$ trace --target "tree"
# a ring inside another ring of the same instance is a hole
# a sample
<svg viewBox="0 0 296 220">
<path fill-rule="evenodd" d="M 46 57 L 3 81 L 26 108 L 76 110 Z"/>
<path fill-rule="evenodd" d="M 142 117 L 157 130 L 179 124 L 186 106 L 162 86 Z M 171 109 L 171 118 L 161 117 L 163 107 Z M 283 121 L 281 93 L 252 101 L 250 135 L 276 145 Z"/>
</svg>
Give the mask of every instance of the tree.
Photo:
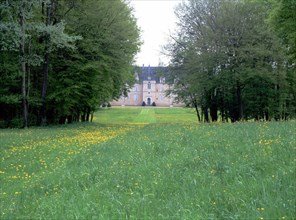
<svg viewBox="0 0 296 220">
<path fill-rule="evenodd" d="M 63 22 L 58 19 L 58 0 L 49 0 L 47 1 L 42 1 L 42 15 L 44 19 L 44 25 L 41 30 L 43 33 L 42 40 L 44 41 L 44 45 L 43 72 L 43 78 L 41 96 L 42 102 L 40 118 L 40 124 L 44 126 L 46 123 L 46 100 L 48 83 L 49 67 L 49 58 L 51 53 L 57 48 L 67 48 L 65 47 L 73 48 L 73 43 L 77 40 L 82 38 L 79 36 L 70 36 L 64 32 L 65 26 Z"/>
<path fill-rule="evenodd" d="M 2 51 L 8 51 L 14 53 L 17 47 L 19 48 L 20 67 L 21 77 L 21 91 L 22 109 L 23 127 L 28 128 L 28 98 L 30 78 L 26 71 L 26 66 L 28 63 L 28 57 L 25 50 L 26 46 L 30 44 L 27 42 L 28 36 L 28 32 L 32 29 L 39 24 L 33 24 L 29 22 L 32 16 L 34 8 L 34 4 L 36 4 L 40 1 L 36 0 L 23 0 L 21 1 L 11 2 L 5 1 L 1 2 L 0 5 L 2 19 L 3 21 L 0 26 L 3 32 L 0 38 L 2 39 L 3 46 L 0 49 Z"/>
<path fill-rule="evenodd" d="M 296 28 L 295 24 L 296 18 L 296 2 L 293 0 L 281 0 L 277 1 L 273 1 L 273 8 L 269 16 L 269 21 L 273 29 L 276 31 L 287 46 L 288 50 L 288 53 L 292 55 L 293 62 L 296 62 Z"/>
<path fill-rule="evenodd" d="M 295 117 L 296 113 L 296 89 L 295 87 L 296 81 L 296 28 L 295 24 L 296 18 L 296 2 L 293 0 L 281 0 L 277 1 L 271 1 L 272 6 L 271 12 L 269 15 L 269 24 L 271 28 L 275 31 L 282 40 L 284 45 L 285 45 L 287 54 L 289 55 L 289 59 L 287 59 L 287 66 L 288 70 L 287 73 L 288 91 L 287 104 L 288 112 L 292 113 Z"/>
<path fill-rule="evenodd" d="M 138 52 L 140 44 L 138 28 L 130 6 L 125 2 L 118 0 L 113 1 L 77 0 L 23 0 L 19 1 L 0 1 L 0 68 L 0 79 L 2 83 L 0 90 L 0 106 L 2 110 L 0 116 L 1 127 L 19 126 L 21 117 L 24 125 L 40 125 L 70 122 L 75 121 L 90 121 L 92 112 L 102 103 L 117 98 L 126 93 L 134 81 L 133 66 L 134 55 Z"/>
<path fill-rule="evenodd" d="M 45 75 L 42 88 L 42 99 L 44 100 L 46 95 L 48 67 L 48 58 L 51 51 L 56 48 L 70 47 L 73 48 L 73 42 L 79 38 L 75 37 L 71 37 L 64 33 L 64 22 L 58 22 L 54 25 L 50 23 L 50 19 L 45 19 L 47 23 L 40 22 L 38 13 L 35 13 L 46 4 L 48 6 L 47 15 L 50 16 L 51 1 L 33 0 L 22 0 L 20 1 L 2 1 L 0 5 L 2 21 L 0 27 L 2 31 L 0 38 L 2 43 L 0 49 L 3 56 L 10 56 L 10 54 L 15 54 L 18 49 L 19 53 L 18 55 L 19 61 L 14 64 L 19 64 L 21 75 L 20 85 L 22 109 L 22 115 L 23 127 L 27 127 L 28 125 L 30 84 L 31 82 L 30 76 L 31 69 L 31 65 L 36 66 L 40 66 L 42 59 L 42 43 L 46 37 L 47 42 L 44 48 L 45 53 L 44 58 L 44 69 Z M 35 54 L 31 55 L 31 47 L 33 43 Z M 43 108 L 45 106 L 44 101 L 42 106 Z M 12 94 L 7 94 L 8 98 Z"/>
<path fill-rule="evenodd" d="M 91 113 L 101 104 L 107 102 L 124 94 L 133 83 L 134 79 L 132 63 L 135 55 L 139 49 L 139 31 L 136 25 L 136 22 L 131 13 L 131 8 L 126 4 L 120 1 L 98 1 L 88 0 L 83 4 L 77 5 L 77 8 L 73 8 L 64 18 L 68 25 L 68 31 L 82 36 L 84 39 L 77 44 L 77 50 L 72 52 L 67 51 L 55 53 L 54 62 L 58 64 L 53 67 L 53 71 L 57 75 L 50 79 L 53 85 L 50 90 L 50 106 L 57 109 L 51 109 L 52 114 L 63 119 L 58 121 L 64 123 L 66 117 L 77 119 L 81 118 L 84 121 L 88 121 Z M 65 89 L 61 91 L 61 88 L 68 88 L 69 90 Z"/>
<path fill-rule="evenodd" d="M 273 32 L 269 30 L 265 20 L 267 16 L 266 11 L 267 5 L 261 2 L 245 1 L 223 1 L 191 0 L 179 6 L 177 13 L 179 20 L 179 30 L 173 38 L 173 43 L 167 47 L 172 57 L 171 63 L 173 74 L 174 92 L 184 100 L 188 100 L 194 105 L 198 104 L 201 108 L 205 121 L 208 121 L 208 109 L 212 121 L 217 121 L 219 112 L 223 120 L 238 121 L 252 117 L 269 119 L 270 114 L 275 118 L 276 112 L 283 105 L 286 89 L 285 80 L 284 54 L 278 39 Z M 266 93 L 270 94 L 267 99 L 260 98 L 259 104 L 254 105 L 252 96 Z M 278 105 L 274 107 L 272 99 L 279 99 Z M 261 87 L 259 83 L 266 83 L 267 87 Z M 252 93 L 255 88 L 258 94 Z M 282 82 L 280 86 L 275 82 Z"/>
</svg>

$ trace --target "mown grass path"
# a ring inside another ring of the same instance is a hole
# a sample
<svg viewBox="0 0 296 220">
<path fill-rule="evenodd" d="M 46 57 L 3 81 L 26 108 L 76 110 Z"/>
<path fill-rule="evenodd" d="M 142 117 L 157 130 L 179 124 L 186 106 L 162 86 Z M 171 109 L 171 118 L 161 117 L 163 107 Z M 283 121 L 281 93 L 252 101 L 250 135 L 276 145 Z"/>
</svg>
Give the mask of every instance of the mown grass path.
<svg viewBox="0 0 296 220">
<path fill-rule="evenodd" d="M 0 219 L 158 219 L 292 219 L 296 217 L 295 208 L 296 127 L 295 121 L 287 122 L 279 122 L 220 124 L 196 124 L 196 117 L 191 109 L 112 108 L 96 112 L 94 123 L 85 123 L 45 128 L 32 128 L 28 130 L 8 129 L 0 131 L 0 153 L 1 157 L 0 178 Z"/>
<path fill-rule="evenodd" d="M 156 121 L 155 114 L 155 110 L 151 108 L 146 108 L 142 109 L 140 113 L 137 115 L 133 121 L 135 122 L 150 123 L 155 123 Z"/>
</svg>

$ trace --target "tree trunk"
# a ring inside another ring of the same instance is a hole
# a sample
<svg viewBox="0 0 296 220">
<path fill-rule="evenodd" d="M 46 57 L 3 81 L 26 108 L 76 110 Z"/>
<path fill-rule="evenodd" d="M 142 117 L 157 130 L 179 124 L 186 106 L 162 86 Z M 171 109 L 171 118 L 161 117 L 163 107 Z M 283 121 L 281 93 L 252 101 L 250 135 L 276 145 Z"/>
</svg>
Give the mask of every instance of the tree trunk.
<svg viewBox="0 0 296 220">
<path fill-rule="evenodd" d="M 80 113 L 81 115 L 80 111 L 77 111 L 76 121 L 79 122 L 80 120 Z"/>
<path fill-rule="evenodd" d="M 81 116 L 81 120 L 83 123 L 86 119 L 86 110 L 85 108 Z"/>
<path fill-rule="evenodd" d="M 67 123 L 70 124 L 73 122 L 73 115 L 68 115 L 67 118 Z"/>
<path fill-rule="evenodd" d="M 203 109 L 204 115 L 204 120 L 205 122 L 209 122 L 209 120 L 208 109 L 206 108 Z"/>
<path fill-rule="evenodd" d="M 221 110 L 220 108 L 221 112 L 222 122 L 225 122 L 226 120 L 225 115 L 226 117 L 225 110 L 224 95 L 224 90 L 222 91 L 221 100 L 221 108 L 220 106 Z"/>
<path fill-rule="evenodd" d="M 31 57 L 30 58 L 31 54 L 31 39 L 29 39 L 28 44 L 28 52 L 27 67 L 27 95 L 26 93 L 27 97 L 27 107 L 29 112 L 29 103 L 28 99 L 30 95 L 30 86 L 31 78 L 30 80 L 31 70 L 30 65 L 31 65 L 30 61 Z"/>
<path fill-rule="evenodd" d="M 43 77 L 42 90 L 41 97 L 42 101 L 41 112 L 41 120 L 40 125 L 43 126 L 46 124 L 46 95 L 48 82 L 48 78 L 49 60 L 49 37 L 47 34 L 45 41 L 46 46 L 45 47 L 44 63 L 43 68 Z M 50 22 L 51 10 L 51 4 L 50 2 L 46 4 L 46 26 L 49 26 L 51 21 Z"/>
<path fill-rule="evenodd" d="M 65 124 L 66 122 L 66 118 L 68 117 L 64 116 L 61 116 L 59 119 L 59 124 Z"/>
<path fill-rule="evenodd" d="M 49 54 L 47 51 L 44 57 L 43 75 L 42 92 L 41 97 L 42 101 L 41 112 L 41 126 L 44 126 L 46 123 L 46 96 L 48 80 L 48 70 Z"/>
<path fill-rule="evenodd" d="M 74 112 L 74 117 L 73 121 L 78 122 L 80 121 L 80 111 L 78 110 L 76 110 L 75 114 Z"/>
<path fill-rule="evenodd" d="M 238 111 L 238 120 L 240 120 L 244 119 L 243 111 L 243 107 L 242 98 L 241 89 L 242 89 L 240 84 L 241 83 L 237 82 L 237 86 L 236 93 L 237 97 Z"/>
<path fill-rule="evenodd" d="M 91 115 L 90 123 L 91 122 L 93 121 L 94 112 L 92 110 Z"/>
<path fill-rule="evenodd" d="M 19 20 L 20 19 L 21 32 L 20 47 L 21 63 L 22 81 L 21 91 L 22 95 L 22 103 L 23 121 L 23 127 L 26 128 L 28 127 L 28 110 L 27 106 L 26 87 L 26 72 L 25 53 L 25 21 L 24 8 L 21 9 Z"/>
<path fill-rule="evenodd" d="M 210 113 L 212 121 L 212 122 L 216 122 L 218 120 L 217 105 L 216 104 L 212 104 L 210 108 Z"/>
<path fill-rule="evenodd" d="M 193 100 L 193 104 L 195 108 L 198 120 L 199 123 L 201 120 L 201 119 L 198 108 L 197 101 L 195 100 Z"/>
<path fill-rule="evenodd" d="M 89 122 L 90 112 L 90 108 L 88 106 L 86 109 L 86 121 Z"/>
</svg>

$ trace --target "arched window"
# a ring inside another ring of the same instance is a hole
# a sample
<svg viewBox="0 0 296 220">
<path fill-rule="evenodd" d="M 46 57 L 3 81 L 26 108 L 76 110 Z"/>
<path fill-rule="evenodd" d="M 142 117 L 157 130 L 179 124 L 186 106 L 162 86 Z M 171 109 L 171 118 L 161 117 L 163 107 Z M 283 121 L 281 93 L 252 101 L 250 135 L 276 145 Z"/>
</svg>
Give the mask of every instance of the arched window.
<svg viewBox="0 0 296 220">
<path fill-rule="evenodd" d="M 148 89 L 151 89 L 151 84 L 152 83 L 148 82 Z"/>
</svg>

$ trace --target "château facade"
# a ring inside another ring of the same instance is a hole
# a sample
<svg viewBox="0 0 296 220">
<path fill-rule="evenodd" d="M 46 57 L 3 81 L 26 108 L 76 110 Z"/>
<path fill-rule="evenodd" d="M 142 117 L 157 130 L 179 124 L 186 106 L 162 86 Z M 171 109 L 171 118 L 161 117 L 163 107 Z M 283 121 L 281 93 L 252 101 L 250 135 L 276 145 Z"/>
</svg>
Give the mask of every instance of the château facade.
<svg viewBox="0 0 296 220">
<path fill-rule="evenodd" d="M 154 103 L 156 106 L 163 107 L 184 106 L 184 104 L 174 103 L 174 98 L 172 95 L 166 96 L 166 90 L 170 89 L 169 85 L 165 83 L 165 78 L 163 73 L 168 69 L 165 67 L 152 67 L 148 66 L 148 67 L 143 66 L 142 68 L 135 72 L 136 82 L 135 84 L 126 97 L 121 97 L 119 100 L 110 102 L 112 106 L 141 106 L 144 101 L 146 106 L 152 106 Z"/>
</svg>

